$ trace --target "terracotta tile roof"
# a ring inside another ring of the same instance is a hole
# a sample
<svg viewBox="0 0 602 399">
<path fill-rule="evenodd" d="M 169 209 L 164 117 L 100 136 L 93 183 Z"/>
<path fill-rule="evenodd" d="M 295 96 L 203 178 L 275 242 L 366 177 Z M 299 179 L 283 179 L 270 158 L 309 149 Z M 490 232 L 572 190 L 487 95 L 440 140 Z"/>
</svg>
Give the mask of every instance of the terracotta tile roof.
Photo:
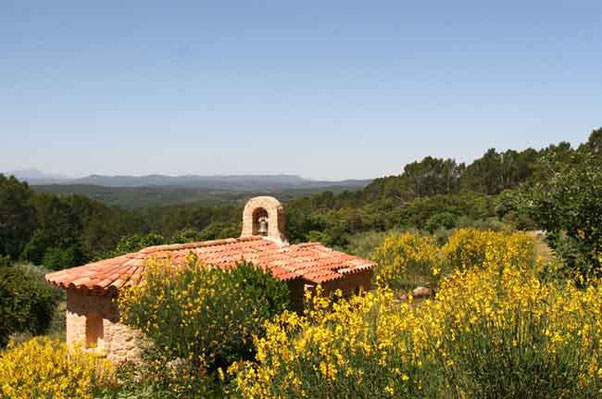
<svg viewBox="0 0 602 399">
<path fill-rule="evenodd" d="M 269 269 L 277 279 L 286 281 L 296 279 L 303 279 L 312 283 L 322 283 L 342 278 L 348 274 L 371 269 L 376 265 L 371 261 L 330 249 L 319 243 L 310 243 L 282 246 L 267 238 L 253 236 L 237 238 L 181 244 L 155 246 L 146 248 L 138 252 L 129 254 L 47 274 L 46 279 L 49 283 L 65 289 L 87 290 L 101 294 L 116 294 L 121 288 L 139 283 L 146 263 L 150 259 L 169 259 L 173 265 L 185 264 L 191 253 L 195 254 L 201 261 L 210 265 L 226 269 L 235 267 L 239 261 L 243 260 L 251 262 L 264 269 Z"/>
</svg>

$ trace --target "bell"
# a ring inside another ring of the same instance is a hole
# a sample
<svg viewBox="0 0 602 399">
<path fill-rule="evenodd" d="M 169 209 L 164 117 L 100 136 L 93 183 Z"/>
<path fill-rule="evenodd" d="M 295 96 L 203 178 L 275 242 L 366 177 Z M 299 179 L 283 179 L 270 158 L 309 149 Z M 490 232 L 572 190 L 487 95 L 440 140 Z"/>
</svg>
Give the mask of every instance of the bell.
<svg viewBox="0 0 602 399">
<path fill-rule="evenodd" d="M 258 232 L 259 234 L 264 236 L 267 235 L 268 231 L 268 223 L 267 218 L 264 217 L 259 219 L 259 227 Z"/>
</svg>

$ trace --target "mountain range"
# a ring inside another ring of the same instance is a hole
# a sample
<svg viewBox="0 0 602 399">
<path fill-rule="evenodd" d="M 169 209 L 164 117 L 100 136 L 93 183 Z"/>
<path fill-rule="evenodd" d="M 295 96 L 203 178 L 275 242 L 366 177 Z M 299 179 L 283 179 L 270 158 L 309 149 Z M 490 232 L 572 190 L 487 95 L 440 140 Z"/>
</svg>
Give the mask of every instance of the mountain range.
<svg viewBox="0 0 602 399">
<path fill-rule="evenodd" d="M 11 171 L 4 174 L 16 176 L 20 180 L 26 181 L 31 185 L 91 185 L 105 187 L 155 187 L 159 186 L 224 190 L 249 191 L 279 189 L 316 189 L 326 187 L 335 187 L 340 186 L 352 188 L 359 188 L 368 184 L 371 180 L 357 180 L 327 181 L 306 179 L 296 175 L 279 174 L 269 175 L 185 175 L 173 176 L 157 174 L 139 176 L 125 175 L 101 175 L 97 174 L 76 178 L 71 178 L 54 174 L 47 174 L 36 169 L 27 169 L 23 170 Z"/>
</svg>

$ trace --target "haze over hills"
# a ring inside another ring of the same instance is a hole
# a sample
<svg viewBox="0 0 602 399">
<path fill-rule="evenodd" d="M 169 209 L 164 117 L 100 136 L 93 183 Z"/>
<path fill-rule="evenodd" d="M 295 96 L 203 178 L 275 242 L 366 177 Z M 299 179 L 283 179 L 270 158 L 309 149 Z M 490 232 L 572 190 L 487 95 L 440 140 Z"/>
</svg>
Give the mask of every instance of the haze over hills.
<svg viewBox="0 0 602 399">
<path fill-rule="evenodd" d="M 306 179 L 296 175 L 216 175 L 210 176 L 192 175 L 171 176 L 156 174 L 155 175 L 135 176 L 122 175 L 118 176 L 92 175 L 77 179 L 70 180 L 67 184 L 88 184 L 109 187 L 138 187 L 163 186 L 234 190 L 249 191 L 254 191 L 261 189 L 306 188 L 318 188 L 336 186 L 341 186 L 358 188 L 367 185 L 371 180 L 321 181 Z"/>
<path fill-rule="evenodd" d="M 244 190 L 254 191 L 258 189 L 283 188 L 316 188 L 341 186 L 353 188 L 363 187 L 372 180 L 359 180 L 327 181 L 306 179 L 297 175 L 277 174 L 209 175 L 182 175 L 174 176 L 155 174 L 139 176 L 127 175 L 107 175 L 93 174 L 85 177 L 73 178 L 55 174 L 48 174 L 36 169 L 23 169 L 4 173 L 8 175 L 12 175 L 33 185 L 46 185 L 50 184 L 71 185 L 92 185 L 106 187 L 141 187 L 164 186 L 213 189 Z"/>
<path fill-rule="evenodd" d="M 251 195 L 266 194 L 276 195 L 283 200 L 320 191 L 328 190 L 332 191 L 353 190 L 365 187 L 371 180 L 322 181 L 306 179 L 296 175 L 233 175 L 211 176 L 193 175 L 171 176 L 158 174 L 141 176 L 120 175 L 116 176 L 98 175 L 74 178 L 45 173 L 35 169 L 28 169 L 6 173 L 29 183 L 35 191 L 64 195 L 74 194 L 86 196 L 114 206 L 131 209 L 135 208 L 174 205 L 193 202 L 208 205 L 215 205 L 227 203 L 240 202 Z"/>
</svg>

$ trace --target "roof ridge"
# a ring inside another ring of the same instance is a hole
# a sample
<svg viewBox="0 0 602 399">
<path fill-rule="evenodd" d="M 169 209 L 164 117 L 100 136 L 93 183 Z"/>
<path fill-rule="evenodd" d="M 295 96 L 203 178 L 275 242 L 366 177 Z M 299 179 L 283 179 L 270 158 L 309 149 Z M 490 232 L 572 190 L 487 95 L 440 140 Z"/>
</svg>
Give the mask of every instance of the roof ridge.
<svg viewBox="0 0 602 399">
<path fill-rule="evenodd" d="M 252 236 L 248 237 L 230 238 L 194 242 L 188 243 L 166 244 L 147 247 L 133 254 L 152 254 L 158 252 L 200 248 L 230 244 L 239 242 L 256 241 L 262 239 L 262 237 Z"/>
</svg>

